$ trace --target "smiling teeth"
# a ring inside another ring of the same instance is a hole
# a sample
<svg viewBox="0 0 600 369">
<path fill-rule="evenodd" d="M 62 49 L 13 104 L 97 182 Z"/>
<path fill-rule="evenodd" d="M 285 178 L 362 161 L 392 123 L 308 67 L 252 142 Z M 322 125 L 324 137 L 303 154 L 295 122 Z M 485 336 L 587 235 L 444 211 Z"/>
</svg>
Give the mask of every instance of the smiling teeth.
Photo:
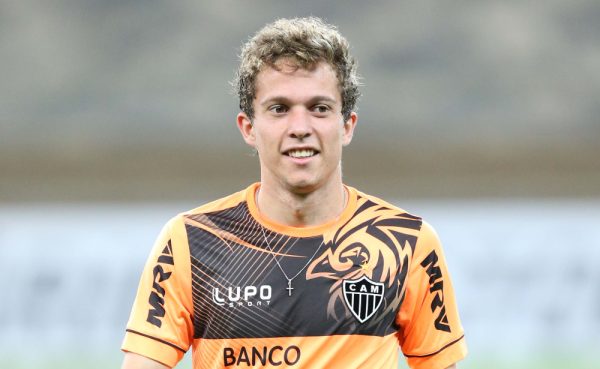
<svg viewBox="0 0 600 369">
<path fill-rule="evenodd" d="M 291 151 L 287 154 L 290 156 L 296 158 L 301 158 L 310 157 L 316 154 L 314 150 L 294 150 L 296 151 Z"/>
</svg>

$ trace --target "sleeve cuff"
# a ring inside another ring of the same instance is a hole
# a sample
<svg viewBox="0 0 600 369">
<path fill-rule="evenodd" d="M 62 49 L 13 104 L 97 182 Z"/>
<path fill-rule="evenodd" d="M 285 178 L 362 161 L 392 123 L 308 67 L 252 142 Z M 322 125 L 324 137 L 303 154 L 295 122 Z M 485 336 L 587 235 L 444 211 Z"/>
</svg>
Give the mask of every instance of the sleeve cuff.
<svg viewBox="0 0 600 369">
<path fill-rule="evenodd" d="M 438 351 L 428 355 L 407 355 L 405 354 L 409 367 L 415 369 L 444 369 L 452 365 L 465 358 L 468 351 L 464 335 L 457 340 L 449 344 Z"/>
<path fill-rule="evenodd" d="M 121 349 L 122 351 L 135 353 L 152 359 L 172 368 L 182 359 L 186 351 L 176 345 L 158 338 L 153 337 L 140 332 L 128 329 L 125 336 Z"/>
</svg>

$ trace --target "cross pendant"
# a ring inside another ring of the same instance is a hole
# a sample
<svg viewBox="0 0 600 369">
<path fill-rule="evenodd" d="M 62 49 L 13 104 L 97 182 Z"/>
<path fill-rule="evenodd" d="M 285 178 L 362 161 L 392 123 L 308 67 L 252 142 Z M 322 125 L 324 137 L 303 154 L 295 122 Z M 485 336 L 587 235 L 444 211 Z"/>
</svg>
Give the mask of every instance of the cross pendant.
<svg viewBox="0 0 600 369">
<path fill-rule="evenodd" d="M 288 280 L 288 287 L 285 289 L 288 290 L 288 296 L 291 296 L 292 294 L 292 290 L 295 288 L 291 287 L 291 280 Z"/>
</svg>

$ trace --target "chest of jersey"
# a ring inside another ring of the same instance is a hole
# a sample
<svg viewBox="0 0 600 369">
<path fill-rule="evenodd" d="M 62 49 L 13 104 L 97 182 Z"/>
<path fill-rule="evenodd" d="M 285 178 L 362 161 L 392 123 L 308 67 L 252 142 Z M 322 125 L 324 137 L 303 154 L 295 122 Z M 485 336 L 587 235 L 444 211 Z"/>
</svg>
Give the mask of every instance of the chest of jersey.
<svg viewBox="0 0 600 369">
<path fill-rule="evenodd" d="M 346 232 L 315 237 L 292 237 L 267 230 L 250 218 L 241 221 L 230 213 L 199 217 L 186 226 L 190 250 L 194 309 L 194 338 L 223 339 L 347 335 L 385 336 L 397 330 L 394 320 L 403 299 L 405 282 L 410 261 L 410 248 L 405 240 L 376 237 L 365 226 Z"/>
</svg>

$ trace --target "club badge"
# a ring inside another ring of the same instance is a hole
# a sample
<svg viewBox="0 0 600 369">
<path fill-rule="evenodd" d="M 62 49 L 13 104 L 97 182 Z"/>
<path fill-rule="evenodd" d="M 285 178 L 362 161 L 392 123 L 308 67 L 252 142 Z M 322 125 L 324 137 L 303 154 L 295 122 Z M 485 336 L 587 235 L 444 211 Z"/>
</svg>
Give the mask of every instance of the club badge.
<svg viewBox="0 0 600 369">
<path fill-rule="evenodd" d="M 384 288 L 384 284 L 379 282 L 374 282 L 365 275 L 356 280 L 343 280 L 343 293 L 345 301 L 350 311 L 362 324 L 372 317 L 381 305 L 383 300 Z"/>
</svg>

